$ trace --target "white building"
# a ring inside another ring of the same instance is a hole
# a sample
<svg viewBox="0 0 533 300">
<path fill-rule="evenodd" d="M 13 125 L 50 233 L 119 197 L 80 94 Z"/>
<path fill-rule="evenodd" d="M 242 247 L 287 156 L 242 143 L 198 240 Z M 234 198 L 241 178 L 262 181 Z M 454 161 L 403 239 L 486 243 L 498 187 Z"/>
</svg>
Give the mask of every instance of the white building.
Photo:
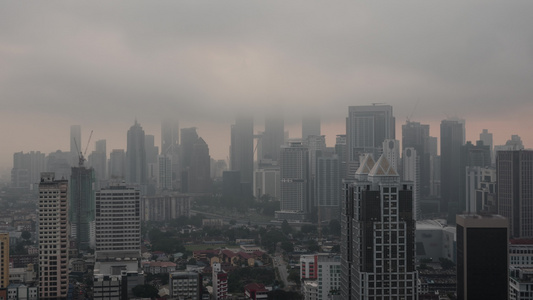
<svg viewBox="0 0 533 300">
<path fill-rule="evenodd" d="M 228 287 L 228 277 L 227 273 L 223 271 L 220 263 L 213 263 L 212 268 L 212 279 L 213 295 L 213 299 L 216 300 L 223 299 L 227 299 Z"/>
<path fill-rule="evenodd" d="M 39 205 L 38 230 L 39 252 L 39 299 L 51 299 L 66 298 L 68 290 L 69 279 L 68 278 L 68 249 L 69 245 L 68 203 L 68 180 L 55 180 L 55 174 L 46 172 L 41 174 L 41 180 L 39 186 Z"/>
<path fill-rule="evenodd" d="M 421 209 L 420 208 L 420 161 L 415 148 L 410 147 L 404 149 L 403 153 L 402 162 L 402 181 L 411 181 L 413 184 L 413 195 L 414 219 L 418 220 Z"/>
<path fill-rule="evenodd" d="M 316 254 L 314 255 L 303 255 L 300 257 L 301 275 L 301 279 L 304 283 L 302 289 L 305 299 L 315 299 L 320 300 L 331 299 L 340 297 L 340 285 L 341 263 L 340 256 L 336 256 L 329 254 Z"/>
</svg>

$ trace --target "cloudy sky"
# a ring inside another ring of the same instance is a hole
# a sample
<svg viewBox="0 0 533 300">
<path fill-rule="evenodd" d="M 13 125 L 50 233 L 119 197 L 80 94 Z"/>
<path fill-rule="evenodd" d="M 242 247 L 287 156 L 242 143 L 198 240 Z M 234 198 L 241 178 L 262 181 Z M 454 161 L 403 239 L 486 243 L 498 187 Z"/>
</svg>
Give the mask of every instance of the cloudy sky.
<svg viewBox="0 0 533 300">
<path fill-rule="evenodd" d="M 48 152 L 69 148 L 69 124 L 82 125 L 84 138 L 93 130 L 93 139 L 108 139 L 108 150 L 125 147 L 126 133 L 136 117 L 148 134 L 154 134 L 159 142 L 161 118 L 172 116 L 179 119 L 182 127 L 195 126 L 209 145 L 213 157 L 221 159 L 228 155 L 229 129 L 236 112 L 250 112 L 257 116 L 258 130 L 262 126 L 262 113 L 279 111 L 285 114 L 292 138 L 300 135 L 298 123 L 302 114 L 319 113 L 323 120 L 323 131 L 330 145 L 334 143 L 334 135 L 345 132 L 344 123 L 348 106 L 384 103 L 393 105 L 398 127 L 410 116 L 412 120 L 431 124 L 431 134 L 438 137 L 440 121 L 448 116 L 456 116 L 466 119 L 467 139 L 475 140 L 483 127 L 493 132 L 496 144 L 504 143 L 512 134 L 520 134 L 527 147 L 532 147 L 533 77 L 533 1 L 491 1 L 242 1 L 117 1 L 43 2 L 3 1 L 0 6 L 0 167 L 11 168 L 13 152 L 37 150 Z"/>
</svg>

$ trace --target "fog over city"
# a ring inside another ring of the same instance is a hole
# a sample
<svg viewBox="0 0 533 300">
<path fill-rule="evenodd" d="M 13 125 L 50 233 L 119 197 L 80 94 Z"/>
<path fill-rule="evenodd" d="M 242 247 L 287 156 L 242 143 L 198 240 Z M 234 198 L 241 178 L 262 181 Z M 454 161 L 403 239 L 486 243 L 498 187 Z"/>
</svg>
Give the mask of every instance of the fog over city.
<svg viewBox="0 0 533 300">
<path fill-rule="evenodd" d="M 318 114 L 322 117 L 322 134 L 326 134 L 328 147 L 334 143 L 335 134 L 344 134 L 348 106 L 384 103 L 394 106 L 398 139 L 407 118 L 431 125 L 431 136 L 439 136 L 439 122 L 448 117 L 457 116 L 466 120 L 466 140 L 477 140 L 482 129 L 487 128 L 494 133 L 494 145 L 503 144 L 514 134 L 520 135 L 526 147 L 532 146 L 533 76 L 533 1 L 396 1 L 369 1 L 365 4 L 354 1 L 162 1 L 20 2 L 9 1 L 0 4 L 0 166 L 4 172 L 12 167 L 14 152 L 69 150 L 69 125 L 82 125 L 84 146 L 92 129 L 93 141 L 106 138 L 109 149 L 126 148 L 126 132 L 136 118 L 147 134 L 154 134 L 159 145 L 161 119 L 171 117 L 178 119 L 181 128 L 195 126 L 208 145 L 212 158 L 227 159 L 230 140 L 230 125 L 238 112 L 255 115 L 256 132 L 264 126 L 264 114 L 282 112 L 291 137 L 300 137 L 301 115 Z"/>
</svg>

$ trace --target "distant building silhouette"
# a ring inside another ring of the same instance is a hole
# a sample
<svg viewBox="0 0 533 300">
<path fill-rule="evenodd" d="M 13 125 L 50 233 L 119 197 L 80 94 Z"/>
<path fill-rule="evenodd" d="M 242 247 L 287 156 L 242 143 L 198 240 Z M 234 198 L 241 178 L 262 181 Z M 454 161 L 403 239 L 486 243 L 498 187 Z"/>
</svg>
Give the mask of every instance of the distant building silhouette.
<svg viewBox="0 0 533 300">
<path fill-rule="evenodd" d="M 426 198 L 431 194 L 430 189 L 430 178 L 431 166 L 430 162 L 431 158 L 430 147 L 430 125 L 422 124 L 418 122 L 414 122 L 407 120 L 406 124 L 402 125 L 402 149 L 410 148 L 414 148 L 418 157 L 419 165 L 419 171 L 420 173 L 418 187 L 420 191 L 420 198 Z M 437 154 L 437 149 L 435 149 L 435 157 Z"/>
<path fill-rule="evenodd" d="M 464 190 L 460 191 L 463 184 L 462 179 L 464 178 L 463 174 L 465 170 L 461 168 L 461 150 L 465 140 L 465 124 L 464 120 L 454 119 L 448 119 L 441 122 L 440 130 L 441 134 L 440 152 L 441 156 L 441 211 L 448 212 L 448 221 L 452 224 L 455 220 L 455 215 L 461 212 L 460 201 L 464 195 Z"/>
<path fill-rule="evenodd" d="M 235 119 L 235 124 L 231 126 L 230 166 L 231 171 L 240 171 L 241 181 L 244 187 L 250 191 L 245 194 L 252 196 L 253 181 L 254 159 L 253 152 L 254 154 L 253 141 L 253 133 L 254 127 L 252 118 L 240 116 Z"/>
<path fill-rule="evenodd" d="M 132 184 L 145 185 L 147 182 L 147 167 L 145 143 L 145 135 L 144 131 L 136 119 L 134 125 L 128 130 L 127 139 L 126 166 L 127 173 L 126 174 L 126 183 Z"/>
<path fill-rule="evenodd" d="M 78 162 L 79 152 L 83 152 L 82 143 L 81 136 L 82 138 L 81 131 L 81 126 L 79 125 L 71 125 L 70 128 L 70 159 L 69 161 L 70 165 L 75 167 L 78 166 Z"/>
<path fill-rule="evenodd" d="M 261 143 L 262 149 L 262 159 L 271 159 L 278 162 L 279 158 L 280 147 L 285 144 L 284 127 L 284 120 L 282 116 L 272 116 L 265 119 L 265 130 L 262 135 Z"/>
<path fill-rule="evenodd" d="M 201 136 L 193 145 L 193 151 L 191 159 L 191 165 L 188 174 L 189 178 L 188 181 L 189 185 L 188 192 L 195 193 L 209 193 L 212 189 L 212 182 L 210 174 L 210 167 L 211 159 L 209 153 L 209 148 L 207 144 Z"/>
<path fill-rule="evenodd" d="M 320 136 L 321 134 L 321 121 L 319 116 L 313 116 L 307 115 L 302 118 L 302 140 L 306 140 L 309 136 L 313 135 L 316 136 Z"/>
<path fill-rule="evenodd" d="M 109 179 L 112 181 L 117 181 L 119 182 L 126 179 L 126 155 L 124 149 L 113 149 L 110 154 L 109 165 L 108 171 L 109 169 Z"/>
</svg>

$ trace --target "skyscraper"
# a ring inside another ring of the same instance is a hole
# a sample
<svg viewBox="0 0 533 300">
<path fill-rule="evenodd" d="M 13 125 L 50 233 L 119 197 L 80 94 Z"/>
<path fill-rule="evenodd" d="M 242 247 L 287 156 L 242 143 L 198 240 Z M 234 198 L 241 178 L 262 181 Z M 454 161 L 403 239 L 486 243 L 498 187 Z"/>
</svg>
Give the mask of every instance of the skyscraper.
<svg viewBox="0 0 533 300">
<path fill-rule="evenodd" d="M 400 155 L 400 147 L 399 142 L 398 140 L 390 139 L 385 139 L 383 143 L 383 153 L 387 158 L 396 171 L 400 171 L 401 160 Z"/>
<path fill-rule="evenodd" d="M 457 215 L 457 300 L 508 299 L 508 222 L 504 217 L 497 215 L 488 215 L 484 216 L 476 215 Z"/>
<path fill-rule="evenodd" d="M 314 135 L 315 136 L 320 136 L 321 134 L 321 121 L 319 116 L 313 116 L 307 115 L 302 118 L 302 140 L 306 140 L 308 136 Z"/>
<path fill-rule="evenodd" d="M 532 224 L 533 208 L 533 150 L 518 150 L 514 151 L 498 151 L 496 162 L 496 178 L 498 209 L 498 213 L 509 220 L 510 237 L 514 238 L 529 238 L 533 237 L 533 228 Z"/>
<path fill-rule="evenodd" d="M 346 185 L 346 196 L 343 202 L 342 214 L 341 257 L 341 299 L 371 299 L 375 298 L 400 299 L 417 299 L 417 272 L 415 268 L 415 222 L 413 215 L 412 183 L 408 182 L 400 182 L 400 177 L 383 154 L 375 163 L 370 155 L 366 155 L 355 175 L 355 182 Z"/>
<path fill-rule="evenodd" d="M 69 258 L 68 249 L 69 245 L 68 230 L 68 180 L 55 180 L 54 173 L 41 173 L 41 180 L 39 186 L 39 213 L 38 222 L 39 226 L 38 230 L 39 252 L 39 299 L 66 299 L 68 290 L 69 279 L 68 278 L 68 262 Z"/>
<path fill-rule="evenodd" d="M 127 139 L 126 166 L 127 171 L 126 176 L 126 181 L 131 184 L 137 184 L 142 185 L 146 184 L 147 172 L 147 167 L 145 147 L 145 135 L 144 131 L 136 119 L 134 125 L 128 130 Z"/>
<path fill-rule="evenodd" d="M 467 188 L 468 182 L 470 178 L 467 177 L 468 172 L 473 170 L 473 167 L 481 167 L 483 168 L 491 166 L 491 161 L 490 146 L 484 145 L 482 141 L 477 141 L 476 145 L 473 145 L 469 140 L 466 144 L 461 147 L 460 167 L 462 172 L 461 173 L 461 184 L 460 186 L 461 196 L 458 200 L 458 212 L 469 211 L 476 212 L 468 209 L 475 208 L 475 204 L 467 202 L 467 194 L 468 190 Z"/>
<path fill-rule="evenodd" d="M 479 138 L 485 146 L 489 146 L 491 155 L 491 163 L 494 164 L 495 162 L 495 157 L 493 147 L 494 146 L 493 141 L 493 134 L 488 132 L 488 130 L 484 128 L 480 134 L 480 138 Z"/>
<path fill-rule="evenodd" d="M 78 163 L 79 153 L 83 151 L 82 147 L 81 134 L 81 126 L 79 125 L 71 125 L 70 128 L 70 155 L 71 159 L 69 163 L 73 166 L 78 166 Z"/>
<path fill-rule="evenodd" d="M 280 211 L 276 212 L 276 219 L 302 220 L 306 219 L 311 207 L 309 196 L 309 155 L 308 148 L 300 142 L 292 142 L 287 146 L 282 146 L 280 154 L 280 166 L 281 188 Z"/>
<path fill-rule="evenodd" d="M 179 144 L 179 121 L 170 119 L 166 119 L 161 122 L 161 151 L 160 149 L 162 155 L 174 155 L 174 153 L 177 153 Z"/>
<path fill-rule="evenodd" d="M 99 181 L 103 181 L 107 179 L 107 159 L 106 140 L 99 140 L 95 142 L 95 150 L 89 155 L 88 160 L 88 166 L 94 168 L 95 172 L 96 179 Z"/>
<path fill-rule="evenodd" d="M 317 157 L 315 184 L 315 196 L 320 222 L 334 219 L 338 220 L 340 215 L 340 203 L 342 186 L 341 183 L 341 178 L 340 161 L 338 155 L 334 154 L 325 154 L 325 153 Z"/>
<path fill-rule="evenodd" d="M 430 195 L 430 180 L 431 166 L 430 162 L 431 158 L 430 145 L 430 138 L 429 134 L 430 130 L 430 126 L 416 122 L 408 121 L 402 127 L 402 149 L 410 148 L 414 148 L 418 157 L 420 176 L 420 182 L 418 183 L 421 197 L 426 198 Z M 437 154 L 436 144 L 435 143 L 435 157 Z"/>
<path fill-rule="evenodd" d="M 381 154 L 384 139 L 395 139 L 395 119 L 393 115 L 393 108 L 389 105 L 374 105 L 368 106 L 349 106 L 349 114 L 346 123 L 346 128 L 348 155 L 348 161 L 359 162 L 359 155 L 365 153 L 372 153 L 375 155 Z"/>
<path fill-rule="evenodd" d="M 95 180 L 95 171 L 91 168 L 88 169 L 83 166 L 73 167 L 70 178 L 69 194 L 69 220 L 71 227 L 70 233 L 72 238 L 76 241 L 77 250 L 87 250 L 90 248 L 94 248 L 94 236 L 90 236 L 92 232 L 94 235 L 95 210 L 95 192 L 94 188 Z"/>
<path fill-rule="evenodd" d="M 190 128 L 185 128 L 181 129 L 181 142 L 180 146 L 181 150 L 181 158 L 180 162 L 181 164 L 180 169 L 184 170 L 190 167 L 192 159 L 192 154 L 194 149 L 194 145 L 198 139 L 198 135 L 195 126 Z"/>
<path fill-rule="evenodd" d="M 420 209 L 420 165 L 419 161 L 420 157 L 417 153 L 415 148 L 408 147 L 410 148 L 404 148 L 402 160 L 402 180 L 407 181 L 411 181 L 413 185 L 413 217 L 416 221 L 419 219 Z"/>
<path fill-rule="evenodd" d="M 211 159 L 209 153 L 209 148 L 206 142 L 201 137 L 194 143 L 190 169 L 188 175 L 189 176 L 188 181 L 189 186 L 188 188 L 188 192 L 197 193 L 207 193 L 211 191 L 211 187 L 210 166 Z"/>
<path fill-rule="evenodd" d="M 241 175 L 241 183 L 243 183 L 243 187 L 247 186 L 248 191 L 244 194 L 252 195 L 254 162 L 253 152 L 254 154 L 253 143 L 253 129 L 254 131 L 253 120 L 251 117 L 243 117 L 241 116 L 236 118 L 235 124 L 231 126 L 231 137 L 230 160 L 230 169 L 233 171 L 240 171 Z"/>
<path fill-rule="evenodd" d="M 263 134 L 261 143 L 262 147 L 262 159 L 271 159 L 278 162 L 279 158 L 280 147 L 285 144 L 284 131 L 284 120 L 282 116 L 272 116 L 265 119 L 265 130 Z"/>
<path fill-rule="evenodd" d="M 441 142 L 440 146 L 441 162 L 441 211 L 448 212 L 448 220 L 452 222 L 455 221 L 455 214 L 461 211 L 459 207 L 459 203 L 465 193 L 461 191 L 463 174 L 465 170 L 461 170 L 461 147 L 464 143 L 465 124 L 464 120 L 454 119 L 449 119 L 441 121 L 440 133 L 441 131 Z"/>
<path fill-rule="evenodd" d="M 110 154 L 109 165 L 108 171 L 109 169 L 109 178 L 114 181 L 120 181 L 125 179 L 126 175 L 126 155 L 123 149 L 113 149 Z"/>
</svg>

